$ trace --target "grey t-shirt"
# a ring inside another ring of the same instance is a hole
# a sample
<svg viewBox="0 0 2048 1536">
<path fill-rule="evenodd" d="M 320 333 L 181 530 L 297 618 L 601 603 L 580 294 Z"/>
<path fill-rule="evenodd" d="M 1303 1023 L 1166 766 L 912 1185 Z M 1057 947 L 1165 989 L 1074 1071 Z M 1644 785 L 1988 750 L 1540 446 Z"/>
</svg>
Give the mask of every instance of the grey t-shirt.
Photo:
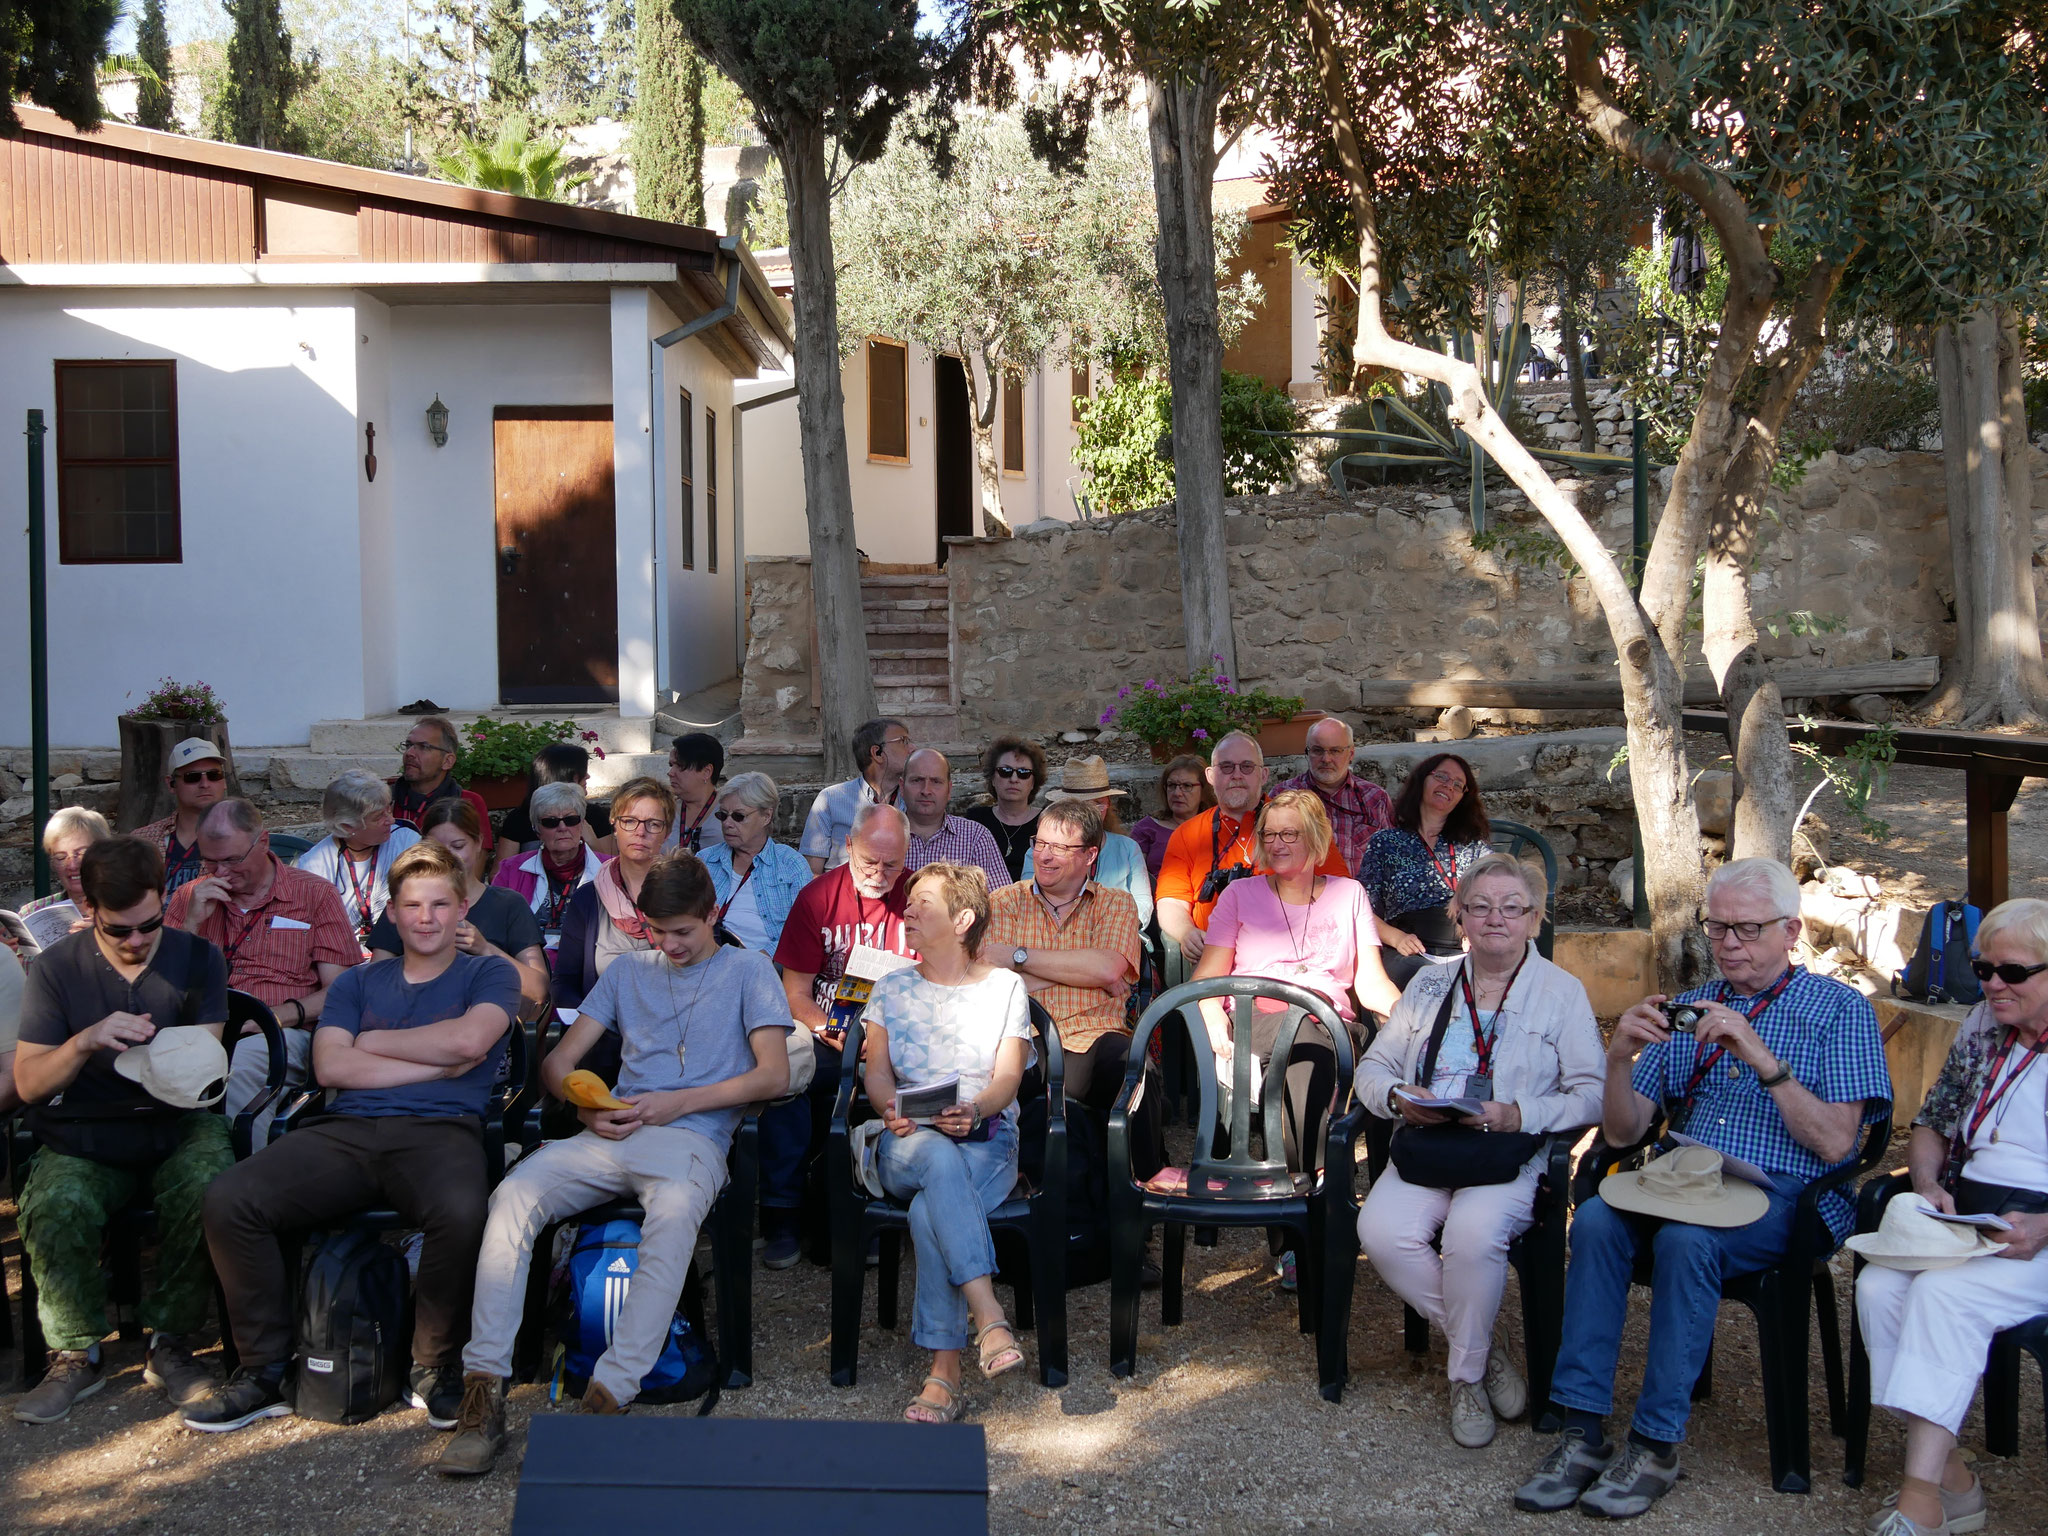
<svg viewBox="0 0 2048 1536">
<path fill-rule="evenodd" d="M 704 961 L 679 968 L 657 949 L 620 955 L 605 971 L 578 1011 L 619 1034 L 622 1066 L 616 1091 L 620 1098 L 706 1086 L 744 1074 L 756 1064 L 748 1036 L 753 1029 L 796 1027 L 775 964 L 757 951 L 722 945 Z M 692 1129 L 726 1148 L 744 1112 L 743 1104 L 684 1115 L 669 1123 Z"/>
</svg>

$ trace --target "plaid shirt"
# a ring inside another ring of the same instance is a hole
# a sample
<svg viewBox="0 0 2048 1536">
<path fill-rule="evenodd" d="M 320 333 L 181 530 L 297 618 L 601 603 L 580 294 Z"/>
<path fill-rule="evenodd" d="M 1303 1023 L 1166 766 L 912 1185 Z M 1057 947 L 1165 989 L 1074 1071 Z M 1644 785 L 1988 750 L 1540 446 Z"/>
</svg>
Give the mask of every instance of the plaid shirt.
<svg viewBox="0 0 2048 1536">
<path fill-rule="evenodd" d="M 991 894 L 991 924 L 981 952 L 994 963 L 1006 965 L 1015 947 L 1050 950 L 1105 949 L 1121 954 L 1127 962 L 1129 980 L 1138 974 L 1140 932 L 1135 904 L 1127 893 L 1090 880 L 1063 924 L 1055 921 L 1031 880 L 1011 884 Z M 1052 983 L 1032 993 L 1055 1019 L 1063 1051 L 1085 1051 L 1104 1034 L 1125 1030 L 1125 998 L 1128 992 Z"/>
<path fill-rule="evenodd" d="M 949 862 L 979 867 L 985 873 L 991 893 L 1012 883 L 1006 864 L 992 834 L 981 824 L 959 816 L 947 815 L 940 829 L 929 838 L 921 837 L 914 830 L 910 833 L 906 868 L 913 872 L 935 862 Z"/>
<path fill-rule="evenodd" d="M 1351 772 L 1334 793 L 1320 785 L 1308 771 L 1280 783 L 1279 789 L 1306 789 L 1316 794 L 1322 802 L 1333 829 L 1335 844 L 1345 860 L 1350 876 L 1358 878 L 1368 844 L 1375 833 L 1393 826 L 1393 803 L 1385 790 Z"/>
<path fill-rule="evenodd" d="M 1892 1087 L 1879 1027 L 1870 1003 L 1850 986 L 1794 967 L 1789 987 L 1751 1025 L 1765 1046 L 1813 1096 L 1830 1103 L 1865 1102 L 1865 1125 L 1888 1113 Z M 1826 1163 L 1792 1136 L 1768 1090 L 1760 1087 L 1754 1071 L 1727 1052 L 1717 1059 L 1697 1088 L 1691 1112 L 1677 1128 L 1712 1148 L 1754 1163 L 1766 1171 L 1810 1182 L 1841 1165 Z M 1672 1112 L 1683 1098 L 1703 1052 L 1695 1036 L 1675 1033 L 1668 1042 L 1648 1044 L 1638 1058 L 1631 1079 L 1636 1092 Z M 1855 1214 L 1850 1198 L 1837 1190 L 1822 1201 L 1821 1214 L 1838 1240 L 1847 1232 Z M 1745 1015 L 1755 998 L 1738 996 L 1719 982 L 1684 993 L 1679 1002 L 1720 1002 Z"/>
<path fill-rule="evenodd" d="M 196 929 L 187 924 L 193 896 L 189 886 L 170 899 L 168 914 L 169 925 L 195 934 L 219 947 L 227 957 L 230 987 L 252 994 L 272 1008 L 319 990 L 318 963 L 349 967 L 362 961 L 362 951 L 337 891 L 319 876 L 284 865 L 273 853 L 274 883 L 261 905 L 244 912 L 230 901 L 216 902 Z"/>
</svg>

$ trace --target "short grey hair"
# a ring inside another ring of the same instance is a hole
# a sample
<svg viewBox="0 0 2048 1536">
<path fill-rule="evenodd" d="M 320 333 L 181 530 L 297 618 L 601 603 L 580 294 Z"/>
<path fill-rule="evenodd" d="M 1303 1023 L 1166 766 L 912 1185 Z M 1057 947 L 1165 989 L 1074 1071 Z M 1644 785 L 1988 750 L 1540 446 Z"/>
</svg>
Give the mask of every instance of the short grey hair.
<svg viewBox="0 0 2048 1536">
<path fill-rule="evenodd" d="M 571 782 L 550 782 L 536 787 L 529 798 L 528 814 L 530 819 L 547 814 L 585 814 L 587 810 L 587 798 L 581 787 Z"/>
<path fill-rule="evenodd" d="M 1245 743 L 1260 766 L 1264 766 L 1265 762 L 1263 750 L 1255 736 L 1244 731 L 1230 731 L 1217 740 L 1211 754 L 1211 759 L 1229 743 L 1235 741 Z"/>
<path fill-rule="evenodd" d="M 2016 898 L 1999 904 L 1982 918 L 1977 935 L 1977 947 L 1980 953 L 1985 945 L 1997 938 L 2006 937 L 2018 943 L 2038 962 L 2048 959 L 2048 901 L 2032 898 Z"/>
<path fill-rule="evenodd" d="M 1481 880 L 1498 876 L 1506 876 L 1519 881 L 1534 907 L 1540 909 L 1545 906 L 1548 893 L 1547 877 L 1541 868 L 1505 852 L 1494 851 L 1480 857 L 1460 876 L 1455 887 L 1455 899 L 1461 907 L 1472 888 Z"/>
<path fill-rule="evenodd" d="M 892 805 L 876 802 L 866 802 L 858 809 L 853 817 L 848 836 L 849 843 L 863 836 L 877 820 L 887 818 L 890 824 L 900 830 L 907 840 L 909 833 L 909 824 L 906 816 L 900 809 Z"/>
<path fill-rule="evenodd" d="M 1801 912 L 1800 888 L 1796 877 L 1788 866 L 1776 860 L 1763 857 L 1751 857 L 1728 862 L 1715 871 L 1708 881 L 1705 895 L 1709 901 L 1717 891 L 1749 891 L 1769 897 L 1779 919 L 1798 917 Z"/>
<path fill-rule="evenodd" d="M 55 843 L 60 839 L 82 834 L 91 842 L 106 840 L 113 835 L 110 825 L 100 812 L 80 806 L 66 806 L 52 813 L 45 827 L 42 840 L 45 851 L 53 851 Z"/>
<path fill-rule="evenodd" d="M 1356 734 L 1349 722 L 1337 715 L 1326 715 L 1321 719 L 1315 721 L 1308 727 L 1305 737 L 1312 737 L 1318 730 L 1333 726 L 1343 733 L 1344 745 L 1355 748 L 1356 742 Z"/>
<path fill-rule="evenodd" d="M 721 788 L 717 797 L 720 802 L 731 801 L 750 811 L 767 811 L 772 815 L 779 807 L 779 788 L 773 778 L 763 772 L 753 771 L 736 775 Z"/>
<path fill-rule="evenodd" d="M 261 815 L 250 800 L 239 797 L 230 797 L 219 802 L 205 813 L 198 829 L 200 833 L 232 831 L 256 837 L 264 834 L 265 828 Z"/>
<path fill-rule="evenodd" d="M 321 807 L 322 819 L 334 834 L 343 835 L 359 830 L 372 815 L 391 804 L 390 788 L 381 777 L 366 770 L 350 769 L 337 776 L 324 790 Z"/>
</svg>

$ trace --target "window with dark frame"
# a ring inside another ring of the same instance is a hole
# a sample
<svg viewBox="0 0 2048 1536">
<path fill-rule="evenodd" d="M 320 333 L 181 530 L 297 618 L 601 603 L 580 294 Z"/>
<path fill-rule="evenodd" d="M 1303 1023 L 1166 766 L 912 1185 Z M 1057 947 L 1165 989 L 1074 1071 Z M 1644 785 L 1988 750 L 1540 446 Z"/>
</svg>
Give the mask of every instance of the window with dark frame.
<svg viewBox="0 0 2048 1536">
<path fill-rule="evenodd" d="M 907 463 L 909 459 L 907 394 L 907 347 L 899 343 L 871 338 L 867 347 L 868 407 L 868 457 Z"/>
<path fill-rule="evenodd" d="M 1085 361 L 1070 369 L 1071 422 L 1078 427 L 1082 422 L 1091 393 L 1090 367 Z"/>
<path fill-rule="evenodd" d="M 682 570 L 694 569 L 695 557 L 694 457 L 692 397 L 687 390 L 680 390 L 679 435 L 678 451 L 679 479 L 678 495 L 681 534 L 678 558 Z"/>
<path fill-rule="evenodd" d="M 182 554 L 174 361 L 60 361 L 56 362 L 57 490 L 60 563 L 181 563 Z"/>
<path fill-rule="evenodd" d="M 1003 405 L 1002 469 L 1005 474 L 1022 475 L 1025 471 L 1025 406 L 1023 381 L 1014 375 L 1007 375 L 1004 380 Z"/>
<path fill-rule="evenodd" d="M 707 409 L 704 414 L 706 433 L 706 504 L 707 570 L 715 574 L 718 568 L 718 522 L 717 499 L 718 482 L 717 469 L 717 416 L 715 411 Z"/>
</svg>

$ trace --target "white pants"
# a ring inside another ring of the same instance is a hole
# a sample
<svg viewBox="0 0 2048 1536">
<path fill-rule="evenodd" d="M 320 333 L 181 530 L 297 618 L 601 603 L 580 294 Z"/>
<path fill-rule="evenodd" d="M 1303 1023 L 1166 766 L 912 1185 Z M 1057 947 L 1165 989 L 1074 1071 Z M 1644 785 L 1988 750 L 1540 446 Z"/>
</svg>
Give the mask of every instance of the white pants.
<svg viewBox="0 0 2048 1536">
<path fill-rule="evenodd" d="M 1857 1280 L 1856 1304 L 1871 1371 L 1872 1401 L 1894 1412 L 1923 1418 L 1957 1434 L 1968 1412 L 1995 1332 L 2048 1312 L 2048 1250 L 2025 1262 L 1987 1255 L 1949 1269 L 1909 1272 L 1868 1263 Z"/>
<path fill-rule="evenodd" d="M 265 1091 L 270 1058 L 265 1037 L 261 1033 L 245 1035 L 234 1043 L 223 1108 L 230 1122 Z M 282 1027 L 281 1031 L 288 1055 L 284 1091 L 253 1121 L 252 1150 L 260 1151 L 267 1145 L 271 1123 L 293 1089 L 303 1087 L 308 1078 L 313 1028 Z"/>
<path fill-rule="evenodd" d="M 638 1261 L 608 1347 L 593 1369 L 591 1379 L 602 1384 L 621 1406 L 632 1401 L 666 1343 L 700 1229 L 726 1179 L 726 1155 L 708 1136 L 681 1126 L 646 1126 L 621 1141 L 608 1141 L 587 1130 L 567 1140 L 549 1143 L 519 1161 L 493 1194 L 478 1261 L 470 1339 L 463 1352 L 464 1372 L 508 1376 L 525 1302 L 528 1272 L 538 1234 L 549 1224 L 629 1193 L 645 1210 Z"/>
<path fill-rule="evenodd" d="M 1446 1337 L 1449 1347 L 1448 1378 L 1454 1382 L 1481 1382 L 1490 1351 L 1493 1326 L 1504 1291 L 1510 1242 L 1533 1224 L 1533 1206 L 1542 1171 L 1542 1162 L 1533 1159 L 1513 1181 L 1452 1191 L 1409 1184 L 1389 1164 L 1370 1189 L 1357 1221 L 1361 1246 L 1387 1285 Z M 1441 1253 L 1431 1244 L 1441 1231 Z"/>
</svg>

